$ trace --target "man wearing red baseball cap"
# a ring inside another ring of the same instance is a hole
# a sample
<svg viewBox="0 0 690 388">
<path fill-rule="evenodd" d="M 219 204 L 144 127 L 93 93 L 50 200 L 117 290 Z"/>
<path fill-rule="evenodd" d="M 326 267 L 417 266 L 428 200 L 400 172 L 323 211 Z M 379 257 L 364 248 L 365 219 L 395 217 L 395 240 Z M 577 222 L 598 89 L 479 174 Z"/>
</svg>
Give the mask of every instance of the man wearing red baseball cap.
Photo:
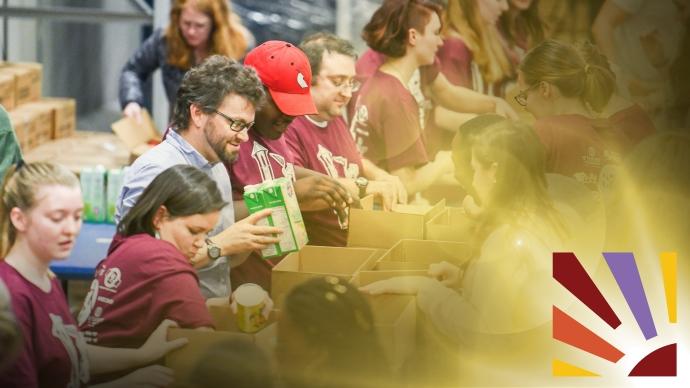
<svg viewBox="0 0 690 388">
<path fill-rule="evenodd" d="M 345 219 L 345 210 L 353 200 L 345 187 L 329 176 L 300 167 L 294 167 L 292 154 L 282 135 L 295 117 L 318 113 L 310 92 L 312 73 L 308 59 L 302 51 L 290 43 L 282 41 L 267 41 L 248 53 L 244 61 L 245 66 L 254 68 L 268 93 L 265 105 L 257 109 L 253 126 L 248 132 L 249 140 L 240 144 L 238 160 L 231 165 L 226 165 L 231 177 L 236 217 L 244 217 L 248 214 L 243 199 L 244 187 L 281 177 L 289 178 L 294 181 L 295 192 L 302 211 L 307 212 L 333 208 Z M 273 259 L 271 263 L 254 254 L 246 262 L 232 271 L 232 283 L 235 287 L 247 281 L 259 284 L 266 289 L 270 288 L 271 266 L 277 261 Z"/>
</svg>

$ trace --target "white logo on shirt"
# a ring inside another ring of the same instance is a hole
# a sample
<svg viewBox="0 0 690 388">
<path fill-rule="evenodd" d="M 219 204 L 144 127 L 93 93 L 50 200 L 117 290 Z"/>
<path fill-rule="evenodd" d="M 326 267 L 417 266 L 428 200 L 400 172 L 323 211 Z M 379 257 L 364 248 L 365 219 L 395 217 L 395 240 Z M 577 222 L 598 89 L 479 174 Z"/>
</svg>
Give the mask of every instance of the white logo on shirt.
<svg viewBox="0 0 690 388">
<path fill-rule="evenodd" d="M 350 131 L 351 135 L 355 142 L 360 154 L 364 155 L 368 149 L 364 144 L 364 137 L 368 137 L 369 133 L 367 129 L 368 117 L 368 108 L 364 105 L 360 105 L 356 110 L 355 116 L 350 127 Z"/>
<path fill-rule="evenodd" d="M 70 377 L 70 381 L 67 386 L 69 388 L 79 388 L 83 384 L 87 383 L 89 379 L 89 364 L 86 355 L 86 343 L 75 325 L 65 325 L 62 319 L 59 315 L 49 314 L 52 324 L 51 331 L 53 336 L 59 340 L 63 346 L 69 357 L 71 366 Z"/>
<path fill-rule="evenodd" d="M 118 267 L 109 269 L 104 278 L 104 285 L 108 288 L 112 289 L 113 291 L 118 288 L 121 283 L 121 272 Z"/>
<path fill-rule="evenodd" d="M 82 309 L 79 314 L 77 319 L 80 326 L 82 326 L 87 320 L 91 313 L 96 302 L 98 297 L 99 283 L 97 279 L 94 279 L 91 284 L 90 289 L 85 299 Z"/>
<path fill-rule="evenodd" d="M 308 87 L 308 85 L 302 73 L 300 72 L 298 72 L 297 77 L 297 82 L 299 86 L 303 89 L 309 88 Z"/>
<path fill-rule="evenodd" d="M 275 176 L 270 164 L 269 156 L 281 166 L 281 172 L 283 176 L 293 181 L 295 180 L 294 164 L 286 162 L 285 158 L 280 155 L 270 152 L 266 147 L 255 141 L 254 142 L 251 155 L 257 164 L 260 172 L 262 182 L 275 179 Z"/>
<path fill-rule="evenodd" d="M 333 153 L 327 148 L 321 144 L 318 145 L 317 157 L 329 176 L 333 178 L 338 178 L 340 176 L 335 165 L 336 163 L 341 165 L 345 176 L 347 178 L 353 179 L 359 176 L 359 166 L 354 163 L 350 164 L 346 158 L 341 156 L 333 156 Z"/>
</svg>

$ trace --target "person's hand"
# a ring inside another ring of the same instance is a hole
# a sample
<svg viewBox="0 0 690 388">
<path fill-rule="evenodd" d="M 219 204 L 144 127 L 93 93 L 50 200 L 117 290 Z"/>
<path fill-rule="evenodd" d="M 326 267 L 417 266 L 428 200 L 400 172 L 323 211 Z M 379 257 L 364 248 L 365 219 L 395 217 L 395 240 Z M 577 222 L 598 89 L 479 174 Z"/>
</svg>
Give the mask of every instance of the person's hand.
<svg viewBox="0 0 690 388">
<path fill-rule="evenodd" d="M 139 356 L 139 365 L 147 364 L 161 358 L 171 351 L 180 348 L 188 343 L 188 338 L 181 338 L 170 341 L 167 340 L 167 333 L 169 328 L 174 327 L 178 327 L 178 324 L 174 321 L 167 319 L 162 321 L 142 346 L 138 350 Z"/>
<path fill-rule="evenodd" d="M 271 209 L 265 209 L 258 212 L 254 213 L 230 226 L 220 233 L 211 237 L 211 241 L 218 245 L 221 249 L 222 255 L 227 255 L 253 251 L 262 250 L 268 247 L 272 244 L 279 243 L 280 239 L 273 235 L 278 235 L 283 233 L 282 228 L 265 225 L 261 225 L 261 221 L 267 218 L 271 213 Z"/>
<path fill-rule="evenodd" d="M 172 369 L 159 365 L 153 365 L 147 367 L 141 368 L 119 379 L 103 385 L 109 387 L 135 388 L 166 387 L 173 383 L 174 379 L 174 373 Z"/>
<path fill-rule="evenodd" d="M 436 279 L 444 285 L 448 287 L 456 287 L 459 283 L 461 273 L 461 269 L 455 265 L 444 261 L 440 263 L 431 264 L 427 273 L 432 277 Z"/>
<path fill-rule="evenodd" d="M 378 181 L 369 181 L 367 187 L 366 194 L 372 194 L 381 198 L 384 211 L 389 211 L 392 209 L 392 205 L 398 202 L 398 198 L 397 196 L 398 192 L 397 189 L 392 182 Z"/>
<path fill-rule="evenodd" d="M 482 208 L 477 204 L 472 196 L 466 195 L 463 201 L 463 207 L 467 215 L 471 218 L 476 218 L 482 213 Z"/>
<path fill-rule="evenodd" d="M 416 295 L 422 287 L 435 281 L 435 280 L 422 276 L 401 276 L 375 282 L 359 288 L 361 292 L 372 295 L 391 294 L 403 294 Z"/>
<path fill-rule="evenodd" d="M 454 175 L 455 170 L 455 166 L 452 157 L 452 153 L 449 151 L 440 151 L 436 154 L 434 162 L 439 164 L 442 168 L 442 175 L 448 173 L 453 173 Z"/>
<path fill-rule="evenodd" d="M 397 192 L 397 199 L 398 203 L 404 204 L 408 204 L 408 194 L 406 189 L 402 181 L 398 176 L 390 174 L 386 174 L 379 177 L 375 180 L 377 180 L 389 182 L 393 184 Z"/>
<path fill-rule="evenodd" d="M 345 187 L 335 180 L 325 175 L 320 174 L 318 175 L 312 175 L 297 180 L 294 185 L 296 195 L 301 211 L 313 211 L 331 208 L 335 209 L 340 219 L 347 219 L 346 208 L 354 202 L 352 198 Z"/>
<path fill-rule="evenodd" d="M 500 115 L 512 120 L 518 120 L 519 118 L 517 113 L 504 99 L 500 98 L 496 98 L 495 101 L 496 104 L 495 111 L 496 114 Z"/>
<path fill-rule="evenodd" d="M 134 102 L 129 102 L 125 107 L 123 111 L 124 116 L 134 119 L 137 124 L 143 124 L 142 112 L 142 108 L 138 103 Z"/>
</svg>

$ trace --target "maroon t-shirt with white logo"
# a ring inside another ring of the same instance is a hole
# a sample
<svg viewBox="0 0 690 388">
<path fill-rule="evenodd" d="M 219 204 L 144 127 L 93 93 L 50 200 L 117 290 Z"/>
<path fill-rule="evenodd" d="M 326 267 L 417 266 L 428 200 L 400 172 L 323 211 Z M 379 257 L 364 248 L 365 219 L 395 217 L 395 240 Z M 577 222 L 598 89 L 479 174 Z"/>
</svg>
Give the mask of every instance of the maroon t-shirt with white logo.
<svg viewBox="0 0 690 388">
<path fill-rule="evenodd" d="M 295 118 L 283 136 L 293 155 L 295 165 L 319 172 L 334 178 L 357 178 L 362 170 L 362 159 L 343 118 L 338 117 L 328 122 L 323 122 L 321 126 L 306 117 L 306 116 Z M 303 215 L 310 245 L 329 246 L 345 246 L 347 238 L 347 230 L 340 229 L 337 216 L 331 209 L 313 212 L 305 212 Z"/>
<path fill-rule="evenodd" d="M 128 348 L 136 348 L 141 346 L 164 319 L 173 319 L 183 328 L 213 327 L 213 323 L 200 290 L 196 272 L 182 253 L 169 242 L 157 239 L 144 233 L 126 237 L 116 236 L 109 249 L 108 257 L 100 262 L 96 270 L 95 277 L 78 318 L 79 325 L 88 343 L 100 346 Z"/>
<path fill-rule="evenodd" d="M 233 200 L 242 200 L 245 186 L 260 183 L 264 181 L 284 177 L 295 180 L 294 166 L 291 153 L 283 136 L 275 140 L 266 139 L 259 134 L 251 128 L 248 133 L 249 140 L 239 145 L 239 156 L 235 162 L 228 166 L 233 190 Z"/>
<path fill-rule="evenodd" d="M 89 370 L 85 343 L 69 310 L 64 293 L 57 278 L 51 279 L 51 291 L 45 292 L 26 279 L 10 265 L 0 259 L 0 277 L 11 294 L 12 309 L 21 330 L 23 345 L 15 361 L 0 371 L 0 387 L 12 388 L 39 387 L 78 387 L 85 386 L 89 380 Z"/>
<path fill-rule="evenodd" d="M 233 193 L 233 201 L 243 200 L 244 186 L 257 184 L 264 181 L 284 177 L 295 180 L 293 156 L 285 141 L 284 135 L 275 140 L 266 139 L 253 129 L 248 131 L 248 141 L 240 144 L 238 159 L 228 167 Z M 263 259 L 258 252 L 252 252 L 245 262 L 239 266 L 232 269 L 230 273 L 232 287 L 235 289 L 242 284 L 250 282 L 257 284 L 266 290 L 270 290 L 271 268 L 283 258 L 281 257 Z"/>
<path fill-rule="evenodd" d="M 426 109 L 421 109 L 412 93 L 395 77 L 377 70 L 365 84 L 359 94 L 353 119 L 353 135 L 357 146 L 362 155 L 380 167 L 389 172 L 406 167 L 418 167 L 427 163 L 432 159 L 427 152 L 427 136 L 421 125 L 426 121 L 419 114 Z"/>
</svg>

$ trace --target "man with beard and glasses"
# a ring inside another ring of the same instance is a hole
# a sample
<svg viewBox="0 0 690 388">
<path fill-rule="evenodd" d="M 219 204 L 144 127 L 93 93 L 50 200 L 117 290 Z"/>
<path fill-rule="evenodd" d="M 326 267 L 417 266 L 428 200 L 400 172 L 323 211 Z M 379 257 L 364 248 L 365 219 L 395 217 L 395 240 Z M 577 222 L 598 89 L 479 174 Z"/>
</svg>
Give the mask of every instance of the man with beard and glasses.
<svg viewBox="0 0 690 388">
<path fill-rule="evenodd" d="M 261 82 L 254 71 L 224 56 L 214 55 L 200 65 L 187 72 L 178 91 L 170 130 L 163 142 L 139 157 L 125 173 L 124 184 L 117 202 L 116 219 L 118 223 L 134 205 L 144 190 L 156 176 L 169 167 L 180 164 L 192 165 L 202 170 L 215 181 L 226 202 L 231 203 L 231 183 L 224 164 L 231 164 L 237 159 L 240 144 L 248 140 L 247 131 L 252 127 L 256 110 L 265 102 L 265 95 Z M 280 240 L 273 235 L 281 232 L 279 228 L 260 226 L 256 223 L 269 215 L 270 211 L 258 212 L 236 223 L 233 206 L 229 205 L 222 209 L 219 222 L 209 235 L 205 245 L 191 261 L 198 271 L 200 286 L 205 297 L 226 296 L 230 294 L 229 266 L 237 266 L 245 260 L 249 252 L 262 249 Z"/>
<path fill-rule="evenodd" d="M 335 211 L 342 221 L 347 219 L 346 209 L 354 201 L 347 189 L 336 180 L 327 175 L 295 165 L 293 155 L 283 135 L 288 127 L 296 117 L 318 113 L 310 92 L 312 76 L 309 60 L 301 50 L 288 42 L 280 41 L 268 41 L 258 46 L 247 54 L 244 61 L 245 66 L 253 68 L 257 73 L 266 91 L 267 103 L 256 111 L 256 123 L 248 132 L 248 141 L 240 145 L 238 162 L 231 165 L 226 164 L 231 177 L 236 216 L 240 217 L 247 214 L 247 208 L 242 199 L 245 186 L 283 177 L 293 180 L 296 197 L 302 212 Z M 257 254 L 253 254 L 244 264 L 232 272 L 234 287 L 246 281 L 256 283 L 269 290 L 271 268 L 279 259 L 264 260 Z"/>
</svg>

